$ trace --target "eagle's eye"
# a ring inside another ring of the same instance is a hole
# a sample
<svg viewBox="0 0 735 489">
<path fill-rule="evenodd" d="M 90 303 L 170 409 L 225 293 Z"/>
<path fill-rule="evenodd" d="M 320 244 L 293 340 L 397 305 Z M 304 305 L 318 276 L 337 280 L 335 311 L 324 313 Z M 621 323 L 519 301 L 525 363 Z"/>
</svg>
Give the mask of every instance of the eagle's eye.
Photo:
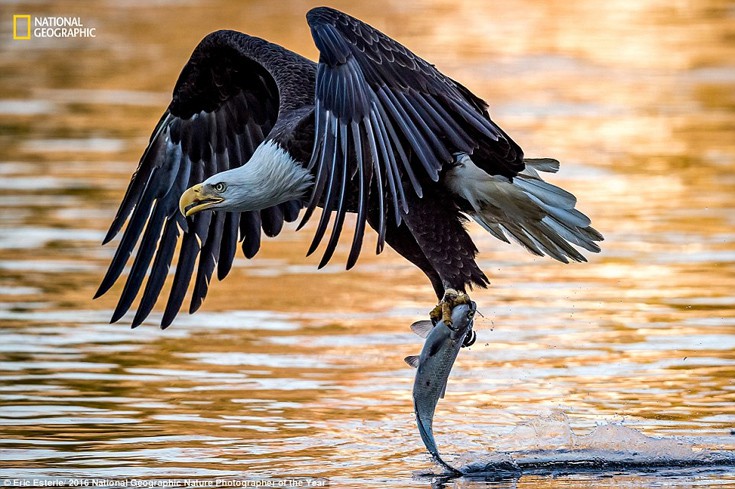
<svg viewBox="0 0 735 489">
<path fill-rule="evenodd" d="M 213 188 L 216 192 L 221 193 L 225 191 L 227 187 L 226 183 L 220 182 L 213 185 Z"/>
</svg>

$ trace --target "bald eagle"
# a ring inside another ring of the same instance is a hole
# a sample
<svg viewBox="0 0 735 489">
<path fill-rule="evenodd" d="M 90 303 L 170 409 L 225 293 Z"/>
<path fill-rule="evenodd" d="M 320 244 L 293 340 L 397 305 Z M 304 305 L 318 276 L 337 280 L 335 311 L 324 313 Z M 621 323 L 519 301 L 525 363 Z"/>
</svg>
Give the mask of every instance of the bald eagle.
<svg viewBox="0 0 735 489">
<path fill-rule="evenodd" d="M 172 100 L 154 130 L 103 244 L 126 228 L 95 298 L 105 293 L 117 281 L 137 244 L 141 241 L 111 322 L 119 320 L 129 309 L 148 276 L 132 325 L 137 326 L 148 316 L 161 292 L 178 247 L 178 262 L 161 324 L 165 328 L 174 320 L 194 277 L 189 312 L 194 313 L 204 301 L 215 267 L 220 281 L 230 272 L 238 242 L 249 259 L 260 249 L 261 235 L 275 236 L 305 208 L 298 229 L 311 218 L 317 206 L 323 209 L 307 256 L 328 236 L 320 268 L 332 258 L 348 212 L 357 214 L 346 268 L 357 263 L 367 224 L 377 232 L 377 254 L 388 245 L 427 274 L 439 300 L 451 289 L 462 297 L 471 286 L 487 287 L 488 279 L 474 260 L 478 251 L 463 225 L 468 215 L 499 240 L 515 240 L 536 255 L 547 255 L 562 262 L 586 260 L 573 245 L 597 253 L 602 236 L 590 226 L 590 219 L 575 208 L 575 196 L 542 180 L 538 172 L 556 172 L 559 163 L 552 159 L 524 159 L 522 149 L 489 117 L 487 103 L 400 44 L 364 22 L 329 7 L 311 9 L 306 17 L 320 55 L 318 63 L 264 40 L 234 31 L 216 31 L 202 40 L 183 69 L 174 88 Z"/>
</svg>

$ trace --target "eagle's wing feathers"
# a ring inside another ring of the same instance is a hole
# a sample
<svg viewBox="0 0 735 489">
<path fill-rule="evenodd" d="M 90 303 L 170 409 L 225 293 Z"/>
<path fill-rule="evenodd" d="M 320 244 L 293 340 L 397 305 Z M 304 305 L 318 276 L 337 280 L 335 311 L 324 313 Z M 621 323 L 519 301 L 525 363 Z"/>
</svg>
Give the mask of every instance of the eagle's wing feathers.
<svg viewBox="0 0 735 489">
<path fill-rule="evenodd" d="M 302 223 L 306 222 L 317 205 L 323 204 L 324 208 L 310 252 L 314 251 L 325 234 L 332 212 L 337 212 L 321 266 L 326 263 L 334 251 L 344 216 L 345 198 L 356 202 L 357 222 L 347 266 L 353 266 L 359 254 L 368 210 L 368 198 L 380 213 L 378 251 L 384 246 L 385 220 L 391 214 L 396 223 L 401 223 L 401 216 L 409 211 L 405 192 L 414 192 L 421 197 L 423 181 L 438 181 L 443 165 L 452 161 L 456 152 L 472 154 L 476 150 L 487 157 L 477 164 L 490 173 L 512 176 L 524 168 L 521 150 L 488 118 L 484 102 L 397 42 L 359 20 L 333 9 L 321 7 L 310 11 L 307 16 L 314 41 L 320 52 L 315 95 L 315 146 L 309 166 L 316 169 L 315 186 Z M 356 196 L 345 192 L 345 185 L 349 187 Z"/>
<path fill-rule="evenodd" d="M 249 46 L 264 41 L 231 31 L 219 31 L 209 35 L 197 46 L 179 78 L 174 90 L 172 102 L 155 129 L 104 241 L 109 242 L 125 227 L 123 236 L 97 294 L 102 295 L 118 280 L 138 241 L 142 238 L 112 320 L 116 321 L 128 311 L 148 274 L 148 279 L 132 326 L 137 326 L 148 316 L 162 290 L 177 248 L 177 242 L 181 241 L 176 270 L 162 321 L 162 327 L 168 326 L 179 311 L 194 274 L 195 278 L 189 311 L 193 312 L 202 304 L 216 266 L 219 280 L 227 275 L 232 265 L 239 235 L 245 255 L 249 258 L 256 254 L 260 246 L 261 230 L 270 237 L 279 234 L 284 222 L 296 220 L 300 206 L 291 202 L 257 212 L 237 213 L 203 212 L 186 219 L 178 211 L 178 199 L 186 189 L 216 173 L 245 164 L 274 125 L 278 115 L 278 89 L 271 75 L 249 52 Z"/>
</svg>

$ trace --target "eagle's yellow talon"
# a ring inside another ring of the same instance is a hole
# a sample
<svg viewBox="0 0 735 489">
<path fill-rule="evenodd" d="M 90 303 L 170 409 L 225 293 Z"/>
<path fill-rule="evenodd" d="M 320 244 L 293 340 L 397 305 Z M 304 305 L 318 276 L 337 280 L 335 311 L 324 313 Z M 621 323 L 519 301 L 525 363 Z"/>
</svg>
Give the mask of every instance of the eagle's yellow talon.
<svg viewBox="0 0 735 489">
<path fill-rule="evenodd" d="M 430 320 L 431 320 L 433 324 L 435 324 L 439 322 L 439 321 L 443 319 L 442 302 L 441 302 L 435 306 L 429 313 Z"/>
<path fill-rule="evenodd" d="M 453 289 L 446 289 L 444 296 L 440 302 L 430 311 L 429 315 L 432 322 L 436 324 L 439 320 L 443 320 L 446 326 L 450 328 L 452 325 L 451 314 L 454 307 L 461 304 L 468 304 L 471 302 L 469 296 L 463 292 L 459 292 Z"/>
<path fill-rule="evenodd" d="M 441 302 L 442 318 L 444 322 L 447 327 L 451 328 L 452 324 L 451 314 L 453 305 L 452 307 L 446 299 L 446 294 L 445 299 Z"/>
</svg>

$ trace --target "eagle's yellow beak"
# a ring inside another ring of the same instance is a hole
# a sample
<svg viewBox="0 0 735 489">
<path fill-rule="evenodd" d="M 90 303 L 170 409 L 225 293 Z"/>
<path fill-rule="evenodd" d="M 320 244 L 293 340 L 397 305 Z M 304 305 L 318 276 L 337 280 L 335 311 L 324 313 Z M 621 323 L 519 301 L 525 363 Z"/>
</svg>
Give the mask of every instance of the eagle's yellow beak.
<svg viewBox="0 0 735 489">
<path fill-rule="evenodd" d="M 225 200 L 221 196 L 213 195 L 208 187 L 201 184 L 196 184 L 185 191 L 180 198 L 179 205 L 180 212 L 187 217 L 206 209 Z"/>
</svg>

